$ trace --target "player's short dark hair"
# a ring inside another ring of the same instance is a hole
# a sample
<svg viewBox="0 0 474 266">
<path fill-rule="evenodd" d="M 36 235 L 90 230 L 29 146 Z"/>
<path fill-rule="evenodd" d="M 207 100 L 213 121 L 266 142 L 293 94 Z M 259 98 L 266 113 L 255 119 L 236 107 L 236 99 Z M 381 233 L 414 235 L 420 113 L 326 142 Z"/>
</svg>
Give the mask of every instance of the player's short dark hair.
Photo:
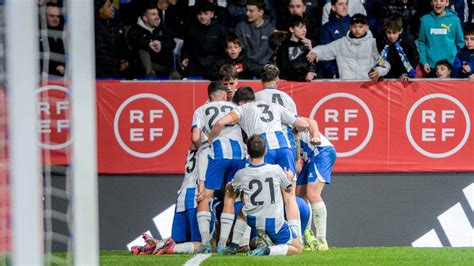
<svg viewBox="0 0 474 266">
<path fill-rule="evenodd" d="M 226 36 L 225 41 L 226 47 L 229 42 L 241 46 L 241 42 L 238 36 L 235 33 L 231 33 Z"/>
<path fill-rule="evenodd" d="M 298 27 L 296 26 L 303 25 L 308 25 L 308 21 L 304 18 L 298 15 L 291 15 L 288 20 L 288 27 L 291 28 Z"/>
<path fill-rule="evenodd" d="M 474 36 L 474 26 L 472 25 L 467 26 L 464 30 L 464 36 Z"/>
<path fill-rule="evenodd" d="M 255 94 L 252 88 L 247 86 L 243 86 L 239 88 L 238 89 L 235 93 L 232 100 L 235 104 L 239 105 L 240 102 L 244 102 L 244 103 L 248 102 L 255 101 Z"/>
<path fill-rule="evenodd" d="M 238 74 L 237 70 L 234 65 L 229 64 L 225 64 L 220 67 L 218 73 L 218 80 L 221 81 L 228 81 L 232 79 L 236 79 L 238 78 Z"/>
<path fill-rule="evenodd" d="M 386 18 L 383 23 L 383 30 L 385 31 L 389 30 L 396 31 L 401 31 L 403 28 L 403 21 L 401 17 L 397 16 L 393 16 Z"/>
<path fill-rule="evenodd" d="M 259 134 L 255 134 L 249 137 L 247 141 L 247 149 L 248 153 L 251 158 L 260 158 L 264 156 L 266 151 L 266 142 L 264 138 Z"/>
<path fill-rule="evenodd" d="M 278 77 L 280 72 L 277 66 L 273 64 L 265 64 L 261 70 L 261 78 L 262 82 L 270 82 L 276 80 Z"/>
<path fill-rule="evenodd" d="M 219 91 L 223 91 L 225 94 L 226 90 L 226 86 L 221 82 L 217 81 L 212 81 L 208 86 L 208 94 L 209 96 Z"/>
<path fill-rule="evenodd" d="M 368 21 L 367 16 L 360 13 L 356 13 L 358 14 L 354 14 L 350 19 L 350 25 L 359 24 L 368 25 Z"/>
<path fill-rule="evenodd" d="M 247 5 L 252 5 L 256 6 L 259 10 L 265 10 L 266 6 L 265 2 L 263 1 L 265 0 L 247 0 Z"/>
<path fill-rule="evenodd" d="M 452 65 L 448 60 L 444 59 L 439 61 L 435 64 L 435 67 L 438 66 L 444 65 L 445 66 L 450 70 L 452 70 Z"/>
</svg>

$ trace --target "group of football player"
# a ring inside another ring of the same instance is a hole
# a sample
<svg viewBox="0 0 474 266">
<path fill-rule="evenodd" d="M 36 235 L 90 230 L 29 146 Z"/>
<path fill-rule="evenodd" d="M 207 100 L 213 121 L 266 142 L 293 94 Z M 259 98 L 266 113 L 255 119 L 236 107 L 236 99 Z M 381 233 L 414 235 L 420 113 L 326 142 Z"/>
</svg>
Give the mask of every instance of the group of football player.
<svg viewBox="0 0 474 266">
<path fill-rule="evenodd" d="M 251 87 L 245 86 L 238 88 L 237 70 L 231 65 L 223 65 L 219 71 L 219 80 L 208 84 L 208 101 L 194 111 L 191 134 L 192 145 L 188 151 L 184 178 L 177 199 L 171 238 L 158 241 L 144 234 L 146 245 L 133 247 L 131 252 L 139 254 L 207 253 L 214 252 L 227 255 L 245 252 L 252 256 L 300 254 L 304 250 L 327 250 L 326 230 L 327 210 L 321 194 L 325 184 L 331 183 L 331 172 L 336 159 L 335 147 L 319 132 L 317 121 L 297 115 L 296 103 L 288 94 L 277 89 L 279 81 L 279 70 L 275 65 L 266 64 L 261 71 L 261 82 L 264 89 L 255 93 Z M 313 222 L 316 231 L 313 235 Z"/>
</svg>

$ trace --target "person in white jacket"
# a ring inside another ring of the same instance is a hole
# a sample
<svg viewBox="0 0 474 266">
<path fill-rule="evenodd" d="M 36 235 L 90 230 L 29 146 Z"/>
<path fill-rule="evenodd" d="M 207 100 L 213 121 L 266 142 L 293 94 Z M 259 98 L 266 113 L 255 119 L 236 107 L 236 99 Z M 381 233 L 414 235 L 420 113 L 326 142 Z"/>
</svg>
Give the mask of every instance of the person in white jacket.
<svg viewBox="0 0 474 266">
<path fill-rule="evenodd" d="M 376 80 L 380 77 L 384 76 L 390 71 L 390 63 L 381 59 L 376 46 L 376 41 L 369 29 L 366 16 L 362 14 L 355 14 L 350 21 L 350 30 L 345 37 L 339 39 L 325 45 L 320 45 L 313 48 L 306 58 L 311 62 L 315 60 L 319 60 L 323 61 L 335 59 L 338 67 L 339 75 L 340 79 L 351 80 L 358 80 L 371 79 Z"/>
</svg>

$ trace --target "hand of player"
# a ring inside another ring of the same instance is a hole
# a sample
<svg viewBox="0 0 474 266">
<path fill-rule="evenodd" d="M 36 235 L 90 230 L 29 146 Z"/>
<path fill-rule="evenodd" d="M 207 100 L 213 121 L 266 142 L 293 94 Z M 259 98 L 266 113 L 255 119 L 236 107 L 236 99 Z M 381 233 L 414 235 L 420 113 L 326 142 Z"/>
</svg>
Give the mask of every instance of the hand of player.
<svg viewBox="0 0 474 266">
<path fill-rule="evenodd" d="M 371 78 L 373 80 L 377 80 L 379 77 L 379 72 L 375 69 L 371 69 L 371 71 L 369 73 L 369 78 Z"/>
<path fill-rule="evenodd" d="M 198 202 L 202 200 L 203 200 L 204 196 L 204 181 L 202 180 L 200 180 L 198 186 L 198 192 L 196 198 L 196 199 Z"/>
<path fill-rule="evenodd" d="M 306 57 L 309 62 L 318 61 L 317 54 L 313 52 L 310 52 Z"/>
<path fill-rule="evenodd" d="M 305 79 L 307 80 L 305 81 L 312 81 L 317 75 L 316 73 L 312 72 L 308 72 Z"/>
<path fill-rule="evenodd" d="M 315 136 L 316 137 L 314 137 L 310 140 L 310 144 L 314 146 L 317 146 L 321 144 L 321 140 L 320 138 Z"/>
<path fill-rule="evenodd" d="M 296 173 L 299 174 L 301 172 L 302 168 L 302 162 L 301 158 L 298 158 L 297 162 L 296 160 Z"/>
<path fill-rule="evenodd" d="M 423 64 L 423 69 L 427 74 L 431 72 L 431 68 L 430 68 L 429 64 L 425 64 L 424 66 Z"/>
<path fill-rule="evenodd" d="M 289 170 L 288 170 L 285 166 L 284 171 L 287 177 L 290 182 L 293 181 L 294 174 L 293 172 Z"/>
</svg>

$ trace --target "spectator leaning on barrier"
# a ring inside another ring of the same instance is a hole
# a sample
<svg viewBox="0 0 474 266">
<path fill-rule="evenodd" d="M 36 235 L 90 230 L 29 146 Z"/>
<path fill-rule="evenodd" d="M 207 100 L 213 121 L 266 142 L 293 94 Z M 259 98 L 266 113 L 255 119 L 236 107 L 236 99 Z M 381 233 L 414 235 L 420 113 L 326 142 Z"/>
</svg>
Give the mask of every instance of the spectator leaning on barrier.
<svg viewBox="0 0 474 266">
<path fill-rule="evenodd" d="M 40 68 L 43 75 L 47 75 L 49 79 L 64 76 L 66 65 L 65 61 L 64 32 L 64 20 L 61 14 L 61 8 L 57 5 L 53 3 L 47 3 L 46 6 L 43 18 L 42 25 L 46 22 L 47 29 L 45 39 L 41 34 L 40 39 L 40 45 L 41 57 Z"/>
<path fill-rule="evenodd" d="M 443 60 L 438 61 L 435 66 L 436 77 L 440 79 L 446 79 L 451 78 L 452 67 L 451 62 L 450 64 L 448 60 L 443 59 Z"/>
<path fill-rule="evenodd" d="M 268 39 L 275 27 L 270 23 L 270 19 L 266 16 L 264 16 L 265 4 L 263 0 L 247 0 L 247 21 L 240 22 L 236 27 L 235 32 L 241 41 L 244 49 L 246 50 L 249 57 L 254 59 L 262 65 L 263 65 L 271 61 L 272 51 L 269 46 Z"/>
<path fill-rule="evenodd" d="M 151 4 L 146 7 L 141 16 L 137 18 L 137 23 L 131 27 L 128 33 L 128 38 L 129 44 L 132 48 L 133 52 L 137 56 L 140 66 L 144 71 L 146 77 L 152 78 L 157 76 L 170 75 L 173 67 L 173 50 L 175 46 L 175 43 L 172 37 L 161 23 L 156 5 Z"/>
<path fill-rule="evenodd" d="M 423 67 L 424 72 L 430 77 L 435 77 L 435 71 L 433 71 L 436 62 L 445 59 L 451 64 L 453 63 L 458 49 L 464 47 L 463 35 L 460 20 L 454 11 L 446 8 L 450 0 L 432 0 L 433 11 L 430 13 L 422 17 L 421 22 L 418 40 L 418 48 L 420 56 L 420 62 Z"/>
<path fill-rule="evenodd" d="M 418 64 L 418 51 L 413 37 L 404 30 L 402 18 L 393 16 L 385 19 L 383 26 L 384 34 L 377 39 L 377 47 L 381 54 L 382 59 L 389 62 L 392 67 L 385 77 L 388 78 L 394 78 L 399 79 L 402 81 L 406 81 L 410 78 L 415 77 L 416 72 L 416 68 Z"/>
<path fill-rule="evenodd" d="M 351 22 L 350 30 L 345 37 L 332 42 L 326 45 L 317 46 L 311 50 L 307 57 L 310 62 L 316 59 L 323 60 L 331 60 L 336 59 L 340 78 L 345 79 L 358 80 L 371 78 L 375 80 L 382 76 L 386 75 L 390 69 L 390 62 L 381 60 L 376 46 L 376 41 L 373 37 L 368 27 L 367 17 L 362 14 L 356 14 L 351 17 Z"/>
<path fill-rule="evenodd" d="M 114 8 L 111 0 L 102 0 L 97 2 L 96 9 L 95 31 L 96 57 L 96 78 L 121 78 L 127 76 L 126 72 L 129 66 L 129 52 L 123 26 L 118 21 L 114 19 Z"/>
<path fill-rule="evenodd" d="M 184 38 L 184 43 L 181 52 L 181 63 L 184 69 L 183 76 L 188 77 L 203 77 L 218 57 L 223 55 L 225 37 L 227 32 L 224 26 L 218 24 L 216 20 L 213 19 L 214 15 L 214 5 L 209 2 L 205 2 L 196 6 L 196 15 L 199 22 L 190 24 Z"/>
</svg>

